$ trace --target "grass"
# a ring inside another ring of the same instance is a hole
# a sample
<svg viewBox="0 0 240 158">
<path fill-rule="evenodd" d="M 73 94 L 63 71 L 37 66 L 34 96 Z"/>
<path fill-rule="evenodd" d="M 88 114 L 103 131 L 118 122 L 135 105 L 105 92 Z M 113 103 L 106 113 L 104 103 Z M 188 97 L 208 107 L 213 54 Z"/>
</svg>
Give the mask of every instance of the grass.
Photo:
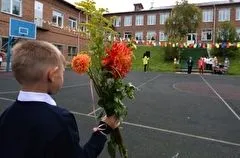
<svg viewBox="0 0 240 158">
<path fill-rule="evenodd" d="M 240 54 L 234 58 L 230 58 L 230 67 L 228 71 L 228 74 L 233 75 L 240 75 Z"/>
<path fill-rule="evenodd" d="M 164 61 L 164 51 L 162 47 L 156 46 L 138 46 L 134 53 L 135 57 L 134 61 L 133 59 L 133 63 L 132 70 L 135 71 L 143 71 L 143 66 L 142 59 L 143 55 L 146 51 L 150 51 L 151 52 L 151 56 L 150 61 L 149 71 L 160 72 L 173 72 L 177 70 L 174 67 L 173 62 L 168 62 Z M 240 54 L 239 54 L 233 58 L 230 58 L 230 67 L 228 71 L 228 74 L 231 75 L 240 75 Z"/>
<path fill-rule="evenodd" d="M 149 71 L 158 72 L 175 72 L 176 70 L 174 67 L 173 62 L 168 62 L 164 61 L 164 50 L 162 47 L 156 46 L 138 46 L 134 53 L 135 59 L 134 57 L 132 68 L 133 71 L 143 71 L 143 66 L 142 59 L 143 55 L 146 51 L 150 51 L 151 52 L 151 56 L 149 62 Z M 240 52 L 239 55 L 235 56 L 234 58 L 230 58 L 230 67 L 228 73 L 230 75 L 240 75 Z M 67 65 L 68 68 L 70 68 L 70 61 Z"/>
<path fill-rule="evenodd" d="M 138 46 L 136 50 L 134 51 L 134 55 L 135 57 L 133 61 L 132 70 L 135 71 L 143 71 L 143 64 L 142 59 L 143 55 L 146 51 L 150 51 L 151 52 L 150 56 L 149 65 L 149 71 L 162 72 L 171 72 L 175 71 L 173 64 L 173 62 L 171 63 L 165 62 L 164 59 L 164 53 L 163 48 L 162 48 L 158 46 L 152 47 L 154 46 Z"/>
</svg>

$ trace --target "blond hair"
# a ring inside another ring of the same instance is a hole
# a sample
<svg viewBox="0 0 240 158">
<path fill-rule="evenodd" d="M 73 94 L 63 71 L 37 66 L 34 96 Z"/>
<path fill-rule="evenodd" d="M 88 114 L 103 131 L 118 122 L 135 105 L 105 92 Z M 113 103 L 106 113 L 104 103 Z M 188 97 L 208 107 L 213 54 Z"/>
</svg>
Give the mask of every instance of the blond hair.
<svg viewBox="0 0 240 158">
<path fill-rule="evenodd" d="M 65 59 L 61 52 L 52 44 L 44 41 L 30 40 L 26 40 L 28 41 L 23 41 L 18 43 L 13 47 L 12 66 L 12 70 L 17 81 L 21 84 L 30 84 L 35 83 L 41 80 L 47 68 L 53 67 L 57 67 L 63 68 L 64 65 L 65 67 Z"/>
</svg>

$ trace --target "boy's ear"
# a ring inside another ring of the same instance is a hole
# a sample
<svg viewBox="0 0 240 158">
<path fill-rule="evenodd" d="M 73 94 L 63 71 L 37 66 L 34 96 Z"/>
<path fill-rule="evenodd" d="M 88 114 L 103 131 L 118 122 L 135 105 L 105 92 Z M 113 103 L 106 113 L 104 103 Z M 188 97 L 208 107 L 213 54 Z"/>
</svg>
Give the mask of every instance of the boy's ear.
<svg viewBox="0 0 240 158">
<path fill-rule="evenodd" d="M 48 69 L 47 78 L 49 82 L 54 82 L 56 73 L 57 73 L 58 67 L 53 67 L 55 68 L 50 68 L 49 71 Z"/>
</svg>

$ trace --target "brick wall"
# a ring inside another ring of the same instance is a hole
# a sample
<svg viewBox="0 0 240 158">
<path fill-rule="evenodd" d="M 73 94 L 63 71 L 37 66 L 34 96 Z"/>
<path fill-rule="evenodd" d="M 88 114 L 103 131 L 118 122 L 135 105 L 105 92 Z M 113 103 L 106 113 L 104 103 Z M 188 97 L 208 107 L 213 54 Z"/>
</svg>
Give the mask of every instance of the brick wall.
<svg viewBox="0 0 240 158">
<path fill-rule="evenodd" d="M 38 0 L 39 3 L 40 1 L 43 5 L 43 27 L 38 27 L 37 30 L 37 40 L 42 40 L 50 42 L 54 44 L 61 45 L 63 46 L 63 53 L 66 57 L 68 53 L 68 46 L 77 47 L 78 51 L 87 49 L 86 44 L 87 44 L 87 40 L 85 36 L 81 34 L 81 35 L 77 33 L 72 30 L 71 31 L 65 26 L 68 26 L 68 20 L 70 17 L 76 19 L 77 19 L 77 23 L 86 21 L 85 15 L 81 11 L 77 9 L 72 5 L 62 0 Z M 12 17 L 33 22 L 34 22 L 34 6 L 35 1 L 33 0 L 26 0 L 22 1 L 22 16 L 15 16 L 11 14 L 0 12 L 0 36 L 4 37 L 8 37 L 9 27 L 9 21 L 10 17 Z M 58 27 L 54 26 L 51 24 L 52 20 L 52 14 L 53 10 L 63 13 L 64 19 L 64 21 L 63 28 Z M 1 0 L 0 0 L 0 4 L 1 4 Z"/>
<path fill-rule="evenodd" d="M 155 31 L 156 33 L 156 41 L 159 41 L 159 31 L 164 31 L 164 25 L 160 25 L 160 13 L 169 12 L 171 12 L 171 9 L 168 8 L 164 9 L 147 10 L 139 11 L 133 11 L 129 12 L 113 13 L 105 14 L 105 17 L 110 17 L 114 16 L 121 17 L 121 25 L 120 27 L 116 27 L 113 29 L 121 34 L 123 38 L 124 32 L 130 32 L 132 33 L 132 37 L 135 37 L 135 32 L 143 32 L 143 36 L 144 40 L 146 40 L 146 36 L 148 31 Z M 239 2 L 237 3 L 231 3 L 220 5 L 216 5 L 215 24 L 216 29 L 215 27 L 216 32 L 220 24 L 220 22 L 218 22 L 218 10 L 221 8 L 230 8 L 231 16 L 230 21 L 234 24 L 236 28 L 240 28 L 240 21 L 236 21 L 236 7 L 240 7 L 240 3 Z M 201 38 L 201 33 L 202 29 L 210 28 L 213 30 L 214 26 L 214 22 L 202 22 L 199 27 L 196 33 L 197 33 L 197 41 L 202 43 Z M 147 25 L 147 16 L 151 14 L 156 14 L 156 25 Z M 142 26 L 136 26 L 135 23 L 135 19 L 136 15 L 144 15 L 144 25 Z M 131 15 L 132 17 L 132 26 L 124 26 L 124 17 Z M 204 9 L 214 9 L 213 5 L 209 5 L 209 6 L 206 5 L 199 8 Z M 204 41 L 207 42 L 213 42 L 213 40 L 211 41 Z"/>
</svg>

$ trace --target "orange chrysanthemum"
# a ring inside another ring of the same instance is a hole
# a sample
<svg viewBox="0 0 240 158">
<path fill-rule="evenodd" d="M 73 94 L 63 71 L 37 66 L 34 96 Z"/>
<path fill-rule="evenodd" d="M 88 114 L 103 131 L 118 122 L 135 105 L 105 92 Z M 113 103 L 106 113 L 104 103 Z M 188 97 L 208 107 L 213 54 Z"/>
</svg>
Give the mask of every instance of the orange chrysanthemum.
<svg viewBox="0 0 240 158">
<path fill-rule="evenodd" d="M 89 55 L 87 54 L 78 54 L 77 56 L 73 57 L 71 64 L 72 69 L 76 72 L 80 74 L 82 74 L 88 71 L 90 65 L 91 59 Z"/>
<path fill-rule="evenodd" d="M 131 48 L 128 47 L 126 43 L 120 42 L 114 42 L 111 48 L 106 50 L 107 55 L 102 61 L 103 67 L 112 72 L 114 78 L 124 78 L 130 70 L 131 69 L 133 52 L 132 52 Z"/>
</svg>

